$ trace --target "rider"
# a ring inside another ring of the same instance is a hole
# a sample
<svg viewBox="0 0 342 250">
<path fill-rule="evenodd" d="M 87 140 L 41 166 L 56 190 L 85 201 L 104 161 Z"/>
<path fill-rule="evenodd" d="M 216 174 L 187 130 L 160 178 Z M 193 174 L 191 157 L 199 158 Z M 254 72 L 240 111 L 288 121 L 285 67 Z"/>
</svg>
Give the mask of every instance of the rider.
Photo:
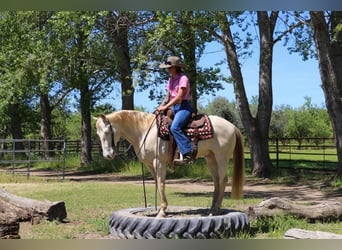
<svg viewBox="0 0 342 250">
<path fill-rule="evenodd" d="M 184 134 L 183 129 L 187 124 L 191 116 L 193 111 L 190 102 L 191 98 L 190 89 L 190 83 L 188 77 L 183 73 L 182 69 L 185 65 L 181 61 L 179 57 L 175 56 L 171 56 L 167 58 L 166 62 L 159 65 L 160 68 L 167 68 L 170 75 L 166 86 L 167 92 L 165 99 L 157 109 L 159 112 L 167 110 L 171 107 L 174 117 L 170 129 L 171 132 L 175 140 L 179 150 L 183 156 L 183 161 L 186 163 L 192 163 L 192 158 L 193 150 L 192 145 L 188 137 Z"/>
</svg>

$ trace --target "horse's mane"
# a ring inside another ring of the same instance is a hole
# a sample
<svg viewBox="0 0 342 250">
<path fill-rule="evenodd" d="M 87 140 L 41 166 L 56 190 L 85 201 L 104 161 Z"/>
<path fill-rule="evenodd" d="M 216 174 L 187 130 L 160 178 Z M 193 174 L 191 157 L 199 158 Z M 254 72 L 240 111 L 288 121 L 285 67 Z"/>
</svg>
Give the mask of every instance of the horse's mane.
<svg viewBox="0 0 342 250">
<path fill-rule="evenodd" d="M 107 117 L 111 122 L 116 123 L 120 123 L 129 126 L 140 127 L 138 128 L 145 129 L 149 127 L 150 127 L 155 117 L 155 115 L 154 114 L 140 111 L 132 110 L 119 110 L 121 111 L 116 111 L 112 113 L 107 115 Z"/>
</svg>

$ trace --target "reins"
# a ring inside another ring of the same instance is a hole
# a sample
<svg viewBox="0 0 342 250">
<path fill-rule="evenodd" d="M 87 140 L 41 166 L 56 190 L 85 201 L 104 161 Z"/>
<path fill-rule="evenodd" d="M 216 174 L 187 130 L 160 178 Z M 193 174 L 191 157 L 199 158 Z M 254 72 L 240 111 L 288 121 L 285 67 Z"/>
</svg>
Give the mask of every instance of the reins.
<svg viewBox="0 0 342 250">
<path fill-rule="evenodd" d="M 144 201 L 145 208 L 147 208 L 147 202 L 146 191 L 145 178 L 144 169 L 144 165 L 141 161 L 142 178 L 143 182 Z M 156 121 L 157 115 L 159 115 L 159 112 L 154 118 L 150 125 L 148 130 L 144 137 L 143 141 L 136 155 L 136 158 L 139 153 L 140 153 L 142 148 L 145 144 L 147 136 L 150 132 L 152 128 L 154 122 Z M 157 178 L 155 178 L 155 208 L 157 205 L 157 185 Z M 157 174 L 157 172 L 155 169 L 155 173 Z M 158 145 L 158 143 L 155 144 Z"/>
</svg>

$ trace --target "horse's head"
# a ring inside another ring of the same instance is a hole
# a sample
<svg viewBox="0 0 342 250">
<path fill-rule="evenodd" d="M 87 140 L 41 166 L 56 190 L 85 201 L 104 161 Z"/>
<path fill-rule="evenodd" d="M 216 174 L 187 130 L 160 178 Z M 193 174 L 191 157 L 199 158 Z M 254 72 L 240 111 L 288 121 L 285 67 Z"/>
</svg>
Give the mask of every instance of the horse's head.
<svg viewBox="0 0 342 250">
<path fill-rule="evenodd" d="M 107 159 L 114 159 L 115 155 L 115 144 L 116 144 L 114 136 L 114 130 L 111 123 L 105 115 L 100 115 L 100 117 L 98 118 L 94 118 L 98 121 L 96 121 L 96 125 L 97 133 L 100 139 L 102 148 L 103 156 Z"/>
</svg>

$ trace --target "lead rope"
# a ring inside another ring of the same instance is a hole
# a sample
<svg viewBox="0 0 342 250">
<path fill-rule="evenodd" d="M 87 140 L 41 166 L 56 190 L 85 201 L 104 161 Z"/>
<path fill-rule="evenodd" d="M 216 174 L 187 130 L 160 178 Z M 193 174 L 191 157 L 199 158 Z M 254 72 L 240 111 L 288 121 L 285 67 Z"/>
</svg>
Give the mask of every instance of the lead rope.
<svg viewBox="0 0 342 250">
<path fill-rule="evenodd" d="M 141 163 L 141 167 L 142 175 L 143 184 L 144 202 L 145 208 L 147 208 L 147 204 L 146 189 L 145 180 L 144 165 L 145 164 Z M 159 114 L 160 113 L 157 113 L 150 126 L 147 132 L 139 149 L 137 155 L 139 154 L 146 141 L 147 136 L 149 133 L 156 119 Z M 156 174 L 155 183 L 156 188 L 155 193 L 155 207 L 156 209 L 157 199 L 157 176 Z M 158 137 L 157 139 L 157 146 L 158 144 Z M 157 172 L 156 169 L 155 172 Z"/>
<path fill-rule="evenodd" d="M 156 175 L 155 180 L 155 211 L 157 211 L 157 200 L 158 184 L 158 173 L 157 169 L 159 165 L 159 159 L 158 155 L 159 143 L 158 137 L 157 135 L 156 152 L 155 150 L 156 154 L 155 157 L 157 162 L 156 163 L 155 174 L 156 172 L 155 177 Z M 156 114 L 159 115 L 159 114 L 160 113 Z"/>
<path fill-rule="evenodd" d="M 145 181 L 144 166 L 142 162 L 141 164 L 141 169 L 142 173 L 143 185 L 144 201 L 145 208 L 147 208 L 147 203 L 146 192 Z"/>
</svg>

